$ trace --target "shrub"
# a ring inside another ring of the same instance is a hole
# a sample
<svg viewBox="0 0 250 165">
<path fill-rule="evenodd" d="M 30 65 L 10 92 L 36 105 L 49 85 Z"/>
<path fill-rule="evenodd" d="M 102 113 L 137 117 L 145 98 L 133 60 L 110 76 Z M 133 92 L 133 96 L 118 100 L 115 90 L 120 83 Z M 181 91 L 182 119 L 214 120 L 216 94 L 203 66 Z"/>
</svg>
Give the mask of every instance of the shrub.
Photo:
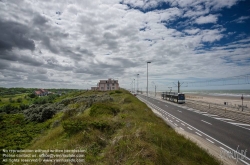
<svg viewBox="0 0 250 165">
<path fill-rule="evenodd" d="M 57 106 L 52 104 L 46 104 L 44 105 L 33 105 L 29 108 L 24 111 L 24 112 L 26 119 L 26 120 L 36 122 L 43 122 L 53 117 L 54 114 L 58 111 L 62 109 L 62 107 L 61 106 Z"/>
<path fill-rule="evenodd" d="M 32 93 L 28 95 L 30 98 L 35 98 L 37 96 L 33 93 Z"/>
<path fill-rule="evenodd" d="M 111 115 L 116 116 L 120 111 L 119 107 L 115 105 L 104 103 L 97 103 L 93 105 L 90 110 L 90 114 L 88 115 L 92 116 L 105 115 Z"/>
<path fill-rule="evenodd" d="M 23 102 L 22 101 L 22 98 L 18 98 L 17 101 L 19 103 Z"/>
<path fill-rule="evenodd" d="M 129 97 L 124 98 L 123 104 L 124 103 L 131 103 L 132 101 L 131 97 L 127 96 Z"/>
<path fill-rule="evenodd" d="M 29 105 L 25 104 L 20 104 L 19 108 L 22 110 L 28 109 L 29 107 Z"/>
<path fill-rule="evenodd" d="M 5 105 L 1 107 L 0 106 L 0 111 L 3 112 L 8 113 L 6 114 L 10 114 L 19 113 L 20 112 L 20 108 L 12 105 L 10 104 L 6 104 L 8 105 Z"/>
<path fill-rule="evenodd" d="M 87 123 L 82 121 L 78 119 L 74 120 L 67 120 L 62 123 L 62 125 L 66 133 L 70 134 L 68 135 L 78 133 L 80 131 L 87 128 L 88 124 Z"/>
<path fill-rule="evenodd" d="M 123 92 L 119 90 L 115 90 L 115 93 L 121 93 Z"/>
</svg>

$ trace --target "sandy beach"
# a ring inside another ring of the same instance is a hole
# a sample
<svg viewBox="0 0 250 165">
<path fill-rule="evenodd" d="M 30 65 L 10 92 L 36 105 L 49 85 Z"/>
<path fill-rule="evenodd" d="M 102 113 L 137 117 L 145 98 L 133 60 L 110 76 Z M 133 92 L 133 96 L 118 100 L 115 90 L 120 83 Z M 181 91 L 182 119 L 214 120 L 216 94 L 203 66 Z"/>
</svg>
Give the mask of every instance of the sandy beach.
<svg viewBox="0 0 250 165">
<path fill-rule="evenodd" d="M 209 95 L 195 94 L 184 94 L 186 95 L 186 99 L 189 100 L 200 101 L 214 104 L 225 105 L 226 102 L 226 105 L 231 106 L 237 107 L 242 105 L 242 102 L 241 97 L 231 96 L 213 96 Z M 250 97 L 245 97 L 243 100 L 243 106 L 249 107 L 246 109 L 249 109 L 250 107 Z"/>
</svg>

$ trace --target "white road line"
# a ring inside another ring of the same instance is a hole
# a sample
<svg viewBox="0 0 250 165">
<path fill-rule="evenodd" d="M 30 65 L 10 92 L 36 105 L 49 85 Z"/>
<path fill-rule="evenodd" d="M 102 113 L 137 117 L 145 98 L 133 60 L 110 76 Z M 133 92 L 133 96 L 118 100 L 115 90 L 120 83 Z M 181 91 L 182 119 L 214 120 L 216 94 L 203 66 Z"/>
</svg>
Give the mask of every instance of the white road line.
<svg viewBox="0 0 250 165">
<path fill-rule="evenodd" d="M 178 126 L 175 122 L 174 125 Z"/>
<path fill-rule="evenodd" d="M 167 107 L 168 107 L 168 105 L 164 105 Z"/>
<path fill-rule="evenodd" d="M 222 147 L 220 147 L 221 149 L 228 152 L 227 150 Z"/>
<path fill-rule="evenodd" d="M 249 126 L 250 126 L 250 124 L 237 123 L 232 122 L 228 122 L 228 123 L 236 125 Z"/>
<path fill-rule="evenodd" d="M 193 130 L 189 127 L 186 127 L 191 130 Z"/>
<path fill-rule="evenodd" d="M 177 119 L 176 122 L 179 122 Z"/>
<path fill-rule="evenodd" d="M 172 120 L 169 121 L 172 122 Z"/>
<path fill-rule="evenodd" d="M 185 130 L 183 128 L 179 127 L 181 130 Z"/>
<path fill-rule="evenodd" d="M 214 142 L 207 138 L 205 139 L 212 143 L 214 143 Z"/>
<path fill-rule="evenodd" d="M 182 123 L 181 123 L 184 127 L 186 125 Z"/>
<path fill-rule="evenodd" d="M 202 136 L 200 133 L 196 132 L 194 132 L 200 136 Z"/>
<path fill-rule="evenodd" d="M 211 117 L 214 117 L 218 115 L 207 114 L 203 114 L 203 115 Z"/>
<path fill-rule="evenodd" d="M 212 125 L 212 124 L 206 121 L 202 120 L 201 121 L 210 125 Z"/>
<path fill-rule="evenodd" d="M 178 112 L 182 113 L 182 111 L 178 110 Z"/>
<path fill-rule="evenodd" d="M 218 120 L 224 120 L 233 121 L 235 120 L 224 118 L 214 118 Z"/>
</svg>

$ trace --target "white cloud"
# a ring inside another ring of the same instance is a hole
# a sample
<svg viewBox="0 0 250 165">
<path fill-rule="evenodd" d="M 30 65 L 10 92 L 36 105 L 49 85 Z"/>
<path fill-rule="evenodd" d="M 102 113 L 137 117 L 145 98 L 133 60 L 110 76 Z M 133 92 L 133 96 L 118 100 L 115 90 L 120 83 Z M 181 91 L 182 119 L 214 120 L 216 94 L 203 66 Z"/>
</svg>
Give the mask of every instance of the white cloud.
<svg viewBox="0 0 250 165">
<path fill-rule="evenodd" d="M 192 35 L 196 34 L 201 30 L 199 29 L 188 29 L 183 31 L 187 33 L 187 34 L 191 34 Z"/>
<path fill-rule="evenodd" d="M 246 20 L 250 18 L 250 16 L 243 16 L 239 17 L 239 18 L 232 21 L 233 22 L 240 23 L 244 23 L 245 21 Z"/>
<path fill-rule="evenodd" d="M 217 22 L 218 18 L 218 16 L 210 14 L 206 16 L 201 16 L 195 20 L 195 23 L 200 24 L 215 23 Z"/>
<path fill-rule="evenodd" d="M 234 52 L 229 51 L 223 47 L 219 47 L 208 49 L 203 49 L 206 43 L 213 43 L 220 40 L 225 37 L 223 33 L 225 29 L 220 26 L 215 26 L 211 29 L 197 28 L 192 24 L 195 22 L 200 25 L 208 23 L 218 23 L 218 14 L 214 15 L 210 14 L 210 8 L 217 9 L 225 7 L 231 7 L 237 1 L 230 1 L 230 5 L 218 1 L 208 0 L 197 1 L 193 0 L 186 1 L 182 0 L 169 0 L 171 8 L 163 10 L 154 10 L 145 13 L 139 10 L 130 8 L 125 4 L 129 4 L 133 7 L 140 7 L 144 9 L 154 8 L 164 1 L 148 1 L 124 0 L 124 4 L 120 4 L 118 0 L 110 1 L 71 1 L 71 3 L 64 3 L 48 1 L 37 1 L 33 3 L 22 1 L 17 5 L 8 1 L 4 1 L 5 5 L 0 12 L 0 21 L 5 25 L 15 22 L 19 22 L 17 28 L 29 29 L 25 36 L 34 42 L 35 46 L 34 50 L 23 50 L 16 47 L 10 48 L 4 53 L 14 53 L 8 56 L 0 56 L 0 64 L 6 64 L 0 66 L 2 75 L 10 82 L 17 84 L 20 78 L 22 80 L 20 85 L 29 85 L 39 86 L 39 81 L 41 86 L 86 88 L 96 84 L 98 80 L 111 77 L 119 79 L 123 87 L 128 87 L 133 76 L 139 73 L 141 80 L 145 79 L 146 75 L 146 61 L 153 61 L 150 65 L 150 77 L 155 79 L 160 78 L 217 77 L 221 76 L 230 69 L 234 69 L 233 75 L 241 72 L 246 74 L 246 66 L 239 67 L 233 62 L 237 60 L 237 53 L 242 63 L 247 59 L 245 55 L 249 48 L 241 46 L 237 48 L 240 44 L 232 44 Z M 186 19 L 187 24 L 183 23 L 183 30 L 177 29 L 179 18 Z M 225 63 L 223 57 L 228 57 L 233 61 L 230 65 Z M 145 82 L 141 81 L 141 87 L 145 86 Z M 0 32 L 0 36 L 6 36 L 6 34 Z M 33 73 L 32 66 L 37 66 Z M 170 23 L 177 21 L 176 26 Z M 195 9 L 189 8 L 191 4 Z M 8 85 L 1 82 L 0 85 Z M 226 45 L 228 49 L 232 47 Z M 243 45 L 247 45 L 245 41 Z M 156 79 L 154 83 L 158 83 Z"/>
</svg>

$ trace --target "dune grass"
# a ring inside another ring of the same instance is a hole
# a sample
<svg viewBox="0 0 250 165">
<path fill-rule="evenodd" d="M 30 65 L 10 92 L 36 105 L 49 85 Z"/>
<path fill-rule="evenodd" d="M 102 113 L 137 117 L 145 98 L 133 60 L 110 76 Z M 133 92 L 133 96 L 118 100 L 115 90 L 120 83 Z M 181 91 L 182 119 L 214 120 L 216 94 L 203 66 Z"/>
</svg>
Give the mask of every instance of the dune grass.
<svg viewBox="0 0 250 165">
<path fill-rule="evenodd" d="M 220 164 L 220 162 L 211 156 L 205 151 L 189 140 L 178 134 L 160 118 L 156 116 L 147 106 L 127 91 L 123 90 L 117 91 L 102 92 L 90 91 L 82 92 L 66 97 L 90 96 L 94 94 L 100 96 L 109 94 L 114 100 L 103 103 L 94 103 L 91 107 L 80 113 L 75 112 L 66 117 L 63 112 L 57 116 L 57 120 L 53 120 L 59 123 L 55 126 L 51 126 L 47 132 L 33 140 L 28 149 L 81 149 L 86 150 L 85 157 L 85 164 L 155 164 L 159 165 L 174 164 Z M 68 106 L 74 107 L 74 105 L 69 104 Z"/>
</svg>

